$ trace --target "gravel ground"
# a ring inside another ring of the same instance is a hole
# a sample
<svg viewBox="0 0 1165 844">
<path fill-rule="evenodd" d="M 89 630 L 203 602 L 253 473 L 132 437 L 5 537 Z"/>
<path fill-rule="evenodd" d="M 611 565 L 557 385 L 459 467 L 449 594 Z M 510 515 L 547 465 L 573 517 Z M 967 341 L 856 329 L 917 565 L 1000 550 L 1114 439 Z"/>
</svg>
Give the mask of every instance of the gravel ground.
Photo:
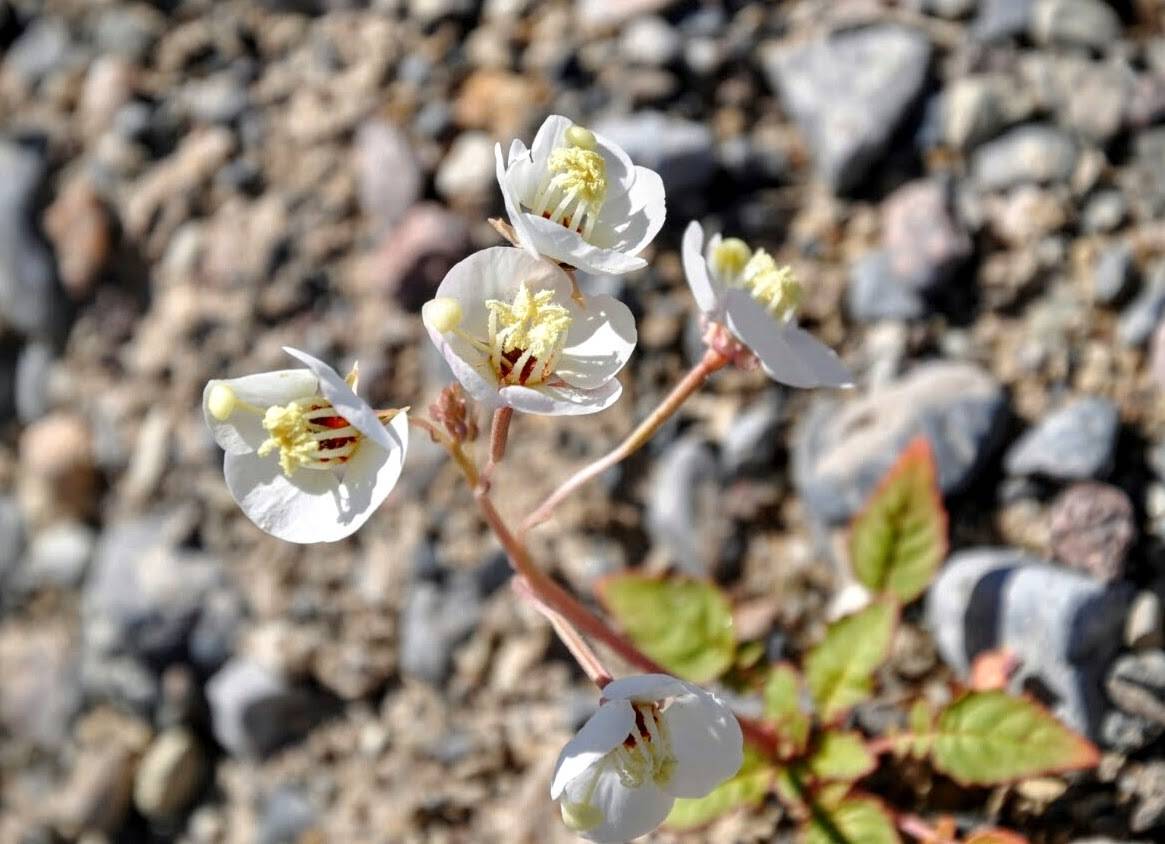
<svg viewBox="0 0 1165 844">
<path fill-rule="evenodd" d="M 723 371 L 641 454 L 586 489 L 533 537 L 537 556 L 586 597 L 600 576 L 628 567 L 711 576 L 733 596 L 741 638 L 763 640 L 772 659 L 799 655 L 846 599 L 845 520 L 915 433 L 930 437 L 951 516 L 953 553 L 924 606 L 908 612 L 876 700 L 856 713 L 859 725 L 878 730 L 891 703 L 945 686 L 981 648 L 1007 644 L 1024 657 L 1014 683 L 1038 694 L 1106 751 L 1098 771 L 991 792 L 959 790 L 913 771 L 885 770 L 873 779 L 897 805 L 974 824 L 996 819 L 1042 841 L 1154 841 L 1165 835 L 1165 401 L 1165 6 L 1155 0 L 797 0 L 783 3 L 652 0 L 0 0 L 0 842 L 570 842 L 546 790 L 559 747 L 595 707 L 595 695 L 541 619 L 513 599 L 506 564 L 439 449 L 414 436 L 403 479 L 385 506 L 354 539 L 330 546 L 294 547 L 259 533 L 232 502 L 198 404 L 207 379 L 285 367 L 285 343 L 345 366 L 358 358 L 372 405 L 426 407 L 449 377 L 420 325 L 419 310 L 453 262 L 499 239 L 485 219 L 501 212 L 492 143 L 530 137 L 545 115 L 560 112 L 610 135 L 666 182 L 669 218 L 641 273 L 583 281 L 622 298 L 638 316 L 640 339 L 617 406 L 585 421 L 520 417 L 495 488 L 504 514 L 520 517 L 571 471 L 615 444 L 700 355 L 698 326 L 676 249 L 689 218 L 763 246 L 796 268 L 806 288 L 803 323 L 844 355 L 860 385 L 848 394 L 783 390 L 755 372 Z M 774 801 L 689 839 L 716 842 L 791 841 L 794 828 Z M 1018 572 L 1008 593 L 985 596 L 975 585 L 998 571 Z"/>
</svg>

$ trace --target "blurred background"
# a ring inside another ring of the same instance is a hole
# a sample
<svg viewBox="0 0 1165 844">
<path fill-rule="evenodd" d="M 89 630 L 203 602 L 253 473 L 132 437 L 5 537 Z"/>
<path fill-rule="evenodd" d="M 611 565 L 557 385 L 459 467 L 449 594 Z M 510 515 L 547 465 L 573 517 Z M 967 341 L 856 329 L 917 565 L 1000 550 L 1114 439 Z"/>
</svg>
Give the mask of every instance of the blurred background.
<svg viewBox="0 0 1165 844">
<path fill-rule="evenodd" d="M 979 823 L 996 816 L 1042 841 L 1160 840 L 1165 831 L 1165 661 L 1160 598 L 1165 553 L 1165 10 L 1155 0 L 955 0 L 743 2 L 656 0 L 0 0 L 0 842 L 570 842 L 546 791 L 558 749 L 594 708 L 596 697 L 542 622 L 509 593 L 507 566 L 439 449 L 414 434 L 404 477 L 385 507 L 349 542 L 297 548 L 260 534 L 231 502 L 198 402 L 206 379 L 290 366 L 279 347 L 290 343 L 343 367 L 358 359 L 372 405 L 426 407 L 450 376 L 420 327 L 418 312 L 452 262 L 499 240 L 485 219 L 501 212 L 492 145 L 531 136 L 545 115 L 560 112 L 609 135 L 666 182 L 669 219 L 640 274 L 582 278 L 584 288 L 619 294 L 638 315 L 640 338 L 618 406 L 582 421 L 518 418 L 495 489 L 504 515 L 520 517 L 571 471 L 616 444 L 701 354 L 698 326 L 677 255 L 678 235 L 692 217 L 792 262 L 806 289 L 803 323 L 842 353 L 860 382 L 849 394 L 784 391 L 759 374 L 725 370 L 637 457 L 584 490 L 533 536 L 540 560 L 589 600 L 598 578 L 628 566 L 713 577 L 734 597 L 739 638 L 762 642 L 770 659 L 796 657 L 854 597 L 840 543 L 845 522 L 913 434 L 931 438 L 951 519 L 953 556 L 925 606 L 908 612 L 876 700 L 858 709 L 859 726 L 884 731 L 895 702 L 942 687 L 983 647 L 1010 646 L 1025 660 L 1015 680 L 1106 749 L 1099 772 L 996 793 L 898 794 L 900 806 Z M 793 827 L 774 801 L 688 839 L 727 842 L 791 840 Z M 1037 572 L 1006 593 L 977 586 L 1020 564 Z"/>
</svg>

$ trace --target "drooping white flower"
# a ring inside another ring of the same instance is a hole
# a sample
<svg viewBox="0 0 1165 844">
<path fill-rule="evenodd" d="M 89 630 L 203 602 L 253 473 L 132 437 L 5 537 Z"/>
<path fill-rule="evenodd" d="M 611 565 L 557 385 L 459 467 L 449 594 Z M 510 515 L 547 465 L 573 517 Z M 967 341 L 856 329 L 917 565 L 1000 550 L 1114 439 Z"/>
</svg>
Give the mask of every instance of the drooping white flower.
<svg viewBox="0 0 1165 844">
<path fill-rule="evenodd" d="M 330 366 L 303 352 L 285 347 L 285 351 L 305 364 L 308 369 L 289 369 L 209 382 L 203 392 L 203 414 L 217 442 L 225 451 L 224 472 L 229 490 L 245 514 L 261 529 L 285 541 L 300 543 L 334 542 L 351 534 L 363 524 L 388 495 L 400 476 L 409 437 L 406 411 L 377 412 L 355 394 L 356 370 L 345 381 Z"/>
<path fill-rule="evenodd" d="M 704 233 L 701 225 L 694 220 L 686 228 L 682 244 L 682 256 L 685 273 L 697 304 L 707 319 L 725 327 L 756 355 L 766 373 L 775 380 L 796 387 L 841 387 L 853 385 L 852 376 L 833 350 L 796 325 L 795 318 L 802 291 L 790 268 L 778 266 L 770 254 L 761 248 L 754 252 L 742 239 L 713 236 L 704 250 Z"/>
<path fill-rule="evenodd" d="M 666 818 L 676 797 L 699 798 L 739 771 L 743 761 L 743 736 L 737 719 L 724 703 L 702 688 L 666 675 L 650 674 L 627 677 L 610 683 L 603 689 L 601 706 L 561 752 L 551 786 L 551 797 L 558 802 L 565 825 L 585 838 L 598 842 L 625 842 L 652 831 Z"/>
<path fill-rule="evenodd" d="M 666 213 L 663 183 L 658 174 L 648 168 L 633 165 L 626 153 L 608 139 L 555 114 L 544 121 L 529 149 L 519 140 L 513 141 L 506 159 L 499 143 L 495 150 L 497 174 L 510 222 L 522 247 L 532 255 L 541 255 L 586 271 L 621 274 L 647 266 L 639 254 L 661 229 Z"/>
<path fill-rule="evenodd" d="M 546 415 L 583 415 L 603 410 L 617 400 L 623 388 L 615 377 L 629 359 L 637 339 L 634 319 L 626 305 L 608 295 L 589 296 L 582 305 L 573 299 L 571 279 L 553 263 L 532 257 L 522 250 L 508 247 L 493 247 L 475 253 L 453 267 L 437 289 L 437 297 L 424 305 L 422 314 L 428 333 L 469 395 L 488 409 L 508 406 L 518 411 Z"/>
</svg>

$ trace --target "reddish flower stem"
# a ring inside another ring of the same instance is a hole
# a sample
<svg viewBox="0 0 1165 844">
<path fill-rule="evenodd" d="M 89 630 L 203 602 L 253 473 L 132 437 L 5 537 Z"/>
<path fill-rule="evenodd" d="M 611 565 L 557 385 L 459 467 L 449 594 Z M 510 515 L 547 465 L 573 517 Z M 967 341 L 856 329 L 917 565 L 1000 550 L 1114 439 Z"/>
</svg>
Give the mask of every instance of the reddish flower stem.
<svg viewBox="0 0 1165 844">
<path fill-rule="evenodd" d="M 492 419 L 489 456 L 486 464 L 480 475 L 480 483 L 488 485 L 497 466 L 504 458 L 506 451 L 510 424 L 513 414 L 513 409 L 507 406 L 496 410 Z"/>
<path fill-rule="evenodd" d="M 682 405 L 685 401 L 703 385 L 709 376 L 727 364 L 730 360 L 715 349 L 709 349 L 699 363 L 691 369 L 657 408 L 618 446 L 609 453 L 581 469 L 565 481 L 552 493 L 522 522 L 519 532 L 521 536 L 547 519 L 561 502 L 579 488 L 608 469 L 631 456 L 645 444 Z"/>
</svg>

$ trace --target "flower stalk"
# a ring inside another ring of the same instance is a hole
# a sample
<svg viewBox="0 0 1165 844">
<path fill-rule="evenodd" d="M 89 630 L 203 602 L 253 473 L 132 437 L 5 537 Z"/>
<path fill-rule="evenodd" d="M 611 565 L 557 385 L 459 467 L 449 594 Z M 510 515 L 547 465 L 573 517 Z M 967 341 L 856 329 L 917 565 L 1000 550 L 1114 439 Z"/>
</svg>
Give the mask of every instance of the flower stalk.
<svg viewBox="0 0 1165 844">
<path fill-rule="evenodd" d="M 715 349 L 709 349 L 699 363 L 691 369 L 657 408 L 618 446 L 607 454 L 581 469 L 565 481 L 538 506 L 523 522 L 520 529 L 522 535 L 548 519 L 559 504 L 581 487 L 613 466 L 627 459 L 645 445 L 651 438 L 706 381 L 711 375 L 729 363 L 729 359 Z"/>
</svg>

